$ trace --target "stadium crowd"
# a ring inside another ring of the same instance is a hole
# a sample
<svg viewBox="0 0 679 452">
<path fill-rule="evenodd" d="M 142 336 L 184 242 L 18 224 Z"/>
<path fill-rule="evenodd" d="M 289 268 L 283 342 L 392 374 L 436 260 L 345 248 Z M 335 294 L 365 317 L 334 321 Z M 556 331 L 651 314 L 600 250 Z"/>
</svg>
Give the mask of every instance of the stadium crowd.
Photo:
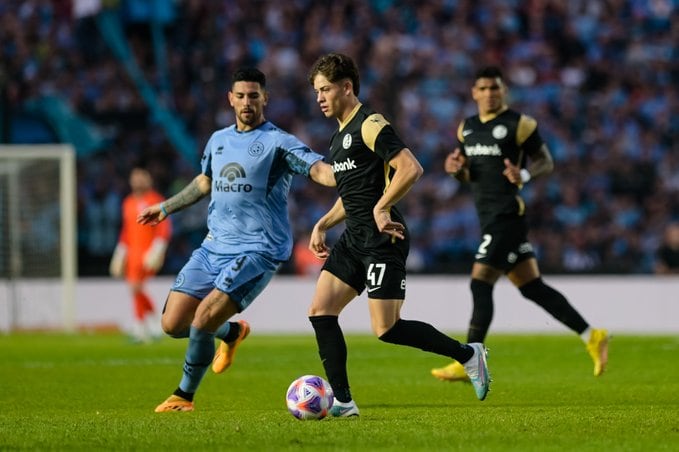
<svg viewBox="0 0 679 452">
<path fill-rule="evenodd" d="M 321 115 L 307 77 L 310 65 L 321 52 L 338 51 L 354 56 L 362 73 L 360 98 L 390 119 L 425 168 L 425 174 L 402 204 L 412 235 L 410 271 L 423 273 L 468 272 L 478 243 L 478 223 L 469 190 L 443 172 L 443 160 L 455 144 L 455 128 L 462 118 L 474 113 L 475 106 L 469 94 L 474 71 L 482 64 L 501 65 L 509 82 L 512 107 L 535 117 L 556 161 L 553 174 L 524 186 L 532 239 L 544 273 L 651 273 L 666 224 L 679 218 L 679 0 L 381 0 L 291 1 L 245 0 L 163 2 L 163 51 L 160 56 L 141 1 L 5 0 L 0 6 L 0 76 L 6 110 L 14 113 L 35 97 L 54 95 L 62 96 L 75 111 L 95 123 L 107 138 L 105 147 L 78 158 L 78 219 L 81 274 L 104 274 L 117 240 L 121 204 L 130 170 L 142 155 L 162 193 L 170 196 L 192 176 L 210 132 L 234 122 L 226 101 L 230 73 L 240 65 L 256 65 L 268 75 L 270 99 L 266 117 L 324 154 L 335 124 Z M 175 149 L 123 67 L 102 38 L 96 18 L 102 9 L 120 14 L 128 42 L 141 69 L 164 105 L 181 118 L 196 144 L 193 161 Z M 294 183 L 290 207 L 296 238 L 304 242 L 315 222 L 333 201 L 333 193 L 302 180 Z M 165 271 L 173 274 L 204 235 L 204 217 L 195 209 L 177 216 Z"/>
</svg>

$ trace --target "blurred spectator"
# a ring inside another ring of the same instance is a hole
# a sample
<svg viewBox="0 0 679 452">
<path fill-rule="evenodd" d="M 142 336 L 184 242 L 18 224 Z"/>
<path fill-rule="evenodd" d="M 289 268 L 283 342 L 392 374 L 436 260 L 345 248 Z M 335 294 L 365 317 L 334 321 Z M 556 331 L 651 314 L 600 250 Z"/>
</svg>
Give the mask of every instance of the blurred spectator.
<svg viewBox="0 0 679 452">
<path fill-rule="evenodd" d="M 507 68 L 514 108 L 541 119 L 541 134 L 553 151 L 557 169 L 548 180 L 527 188 L 525 194 L 532 207 L 531 239 L 548 272 L 588 272 L 653 273 L 656 250 L 668 221 L 679 216 L 679 15 L 677 0 L 582 0 L 488 1 L 338 0 L 329 5 L 308 0 L 251 2 L 246 0 L 216 1 L 182 0 L 166 3 L 157 22 L 143 2 L 127 0 L 3 0 L 0 9 L 0 124 L 18 123 L 29 100 L 48 95 L 62 96 L 76 112 L 97 123 L 112 144 L 96 154 L 78 157 L 80 272 L 107 273 L 99 257 L 110 255 L 115 245 L 104 224 L 118 225 L 117 213 L 105 206 L 118 204 L 125 190 L 125 178 L 140 154 L 150 158 L 159 190 L 167 196 L 197 164 L 201 148 L 192 157 L 177 152 L 138 89 L 101 36 L 98 21 L 101 10 L 119 13 L 126 39 L 142 74 L 166 108 L 179 116 L 197 143 L 205 142 L 212 130 L 232 122 L 231 113 L 222 104 L 228 88 L 222 75 L 244 64 L 256 64 L 272 75 L 270 119 L 299 136 L 322 153 L 333 125 L 320 118 L 305 74 L 313 60 L 324 51 L 340 51 L 355 57 L 362 74 L 361 99 L 386 115 L 404 136 L 413 137 L 411 145 L 426 174 L 403 202 L 404 213 L 414 229 L 412 270 L 425 273 L 467 272 L 471 263 L 470 245 L 479 231 L 468 211 L 468 193 L 452 187 L 440 164 L 454 144 L 455 125 L 475 108 L 467 96 L 470 79 L 479 66 L 493 64 Z M 291 193 L 291 216 L 298 218 L 295 241 L 305 240 L 315 220 L 334 201 L 327 191 L 296 186 Z M 204 233 L 203 224 L 180 218 L 165 270 L 189 257 L 172 253 L 188 253 Z M 11 132 L 0 135 L 11 142 Z"/>
<path fill-rule="evenodd" d="M 120 207 L 122 200 L 122 190 L 110 182 L 116 179 L 114 170 L 109 166 L 111 162 L 91 162 L 95 179 L 89 184 L 79 187 L 78 199 L 79 205 L 82 209 L 79 213 L 78 228 L 81 251 L 79 255 L 79 272 L 84 275 L 104 275 L 108 273 L 109 260 L 118 241 L 119 228 L 121 221 Z"/>
</svg>

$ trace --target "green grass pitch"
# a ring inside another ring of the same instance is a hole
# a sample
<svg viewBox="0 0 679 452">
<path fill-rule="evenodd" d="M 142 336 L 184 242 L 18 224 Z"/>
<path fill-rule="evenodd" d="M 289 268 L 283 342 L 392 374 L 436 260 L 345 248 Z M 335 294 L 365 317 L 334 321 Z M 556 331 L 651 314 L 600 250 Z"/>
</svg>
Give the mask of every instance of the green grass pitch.
<svg viewBox="0 0 679 452">
<path fill-rule="evenodd" d="M 440 382 L 429 375 L 429 369 L 447 363 L 443 358 L 412 349 L 382 343 L 370 336 L 348 335 L 349 365 L 353 394 L 361 410 L 361 418 L 298 421 L 287 412 L 284 397 L 289 382 L 303 374 L 323 374 L 312 336 L 259 335 L 255 329 L 239 350 L 234 366 L 221 376 L 208 372 L 196 397 L 196 412 L 155 414 L 152 409 L 172 392 L 179 382 L 186 341 L 167 338 L 151 345 L 129 345 L 122 335 L 13 334 L 0 337 L 0 450 L 139 450 L 360 451 L 386 450 L 429 451 L 646 451 L 679 450 L 679 336 L 615 336 L 611 343 L 609 369 L 600 379 L 592 376 L 592 364 L 581 341 L 573 335 L 491 335 L 488 342 L 493 388 L 485 402 L 477 401 L 469 384 Z"/>
</svg>

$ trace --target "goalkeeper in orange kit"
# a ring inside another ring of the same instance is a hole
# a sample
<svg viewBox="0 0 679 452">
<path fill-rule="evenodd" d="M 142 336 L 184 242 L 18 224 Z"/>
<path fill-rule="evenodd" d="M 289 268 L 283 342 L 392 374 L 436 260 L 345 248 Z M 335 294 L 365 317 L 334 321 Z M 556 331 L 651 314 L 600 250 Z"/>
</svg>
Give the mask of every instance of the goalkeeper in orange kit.
<svg viewBox="0 0 679 452">
<path fill-rule="evenodd" d="M 164 262 L 166 250 L 171 234 L 171 223 L 166 221 L 154 226 L 142 225 L 136 222 L 137 215 L 147 207 L 164 201 L 163 197 L 153 189 L 153 181 L 149 172 L 145 169 L 136 166 L 131 172 L 129 178 L 131 192 L 122 202 L 122 225 L 119 239 L 110 264 L 110 274 L 115 277 L 124 277 L 131 290 L 134 308 L 134 323 L 132 333 L 133 340 L 137 342 L 146 342 L 151 339 L 154 331 L 159 331 L 160 321 L 152 300 L 145 291 L 144 284 L 149 277 L 155 275 L 161 268 Z"/>
</svg>

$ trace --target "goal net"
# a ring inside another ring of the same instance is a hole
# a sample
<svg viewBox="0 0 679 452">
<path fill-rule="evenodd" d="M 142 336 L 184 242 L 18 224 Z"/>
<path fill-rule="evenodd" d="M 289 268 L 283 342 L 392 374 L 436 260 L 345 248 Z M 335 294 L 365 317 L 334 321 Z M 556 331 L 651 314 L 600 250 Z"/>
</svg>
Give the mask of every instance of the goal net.
<svg viewBox="0 0 679 452">
<path fill-rule="evenodd" d="M 76 241 L 75 153 L 71 145 L 1 145 L 0 150 L 0 262 L 0 330 L 7 331 L 22 329 L 56 329 L 73 330 L 75 326 Z"/>
</svg>

